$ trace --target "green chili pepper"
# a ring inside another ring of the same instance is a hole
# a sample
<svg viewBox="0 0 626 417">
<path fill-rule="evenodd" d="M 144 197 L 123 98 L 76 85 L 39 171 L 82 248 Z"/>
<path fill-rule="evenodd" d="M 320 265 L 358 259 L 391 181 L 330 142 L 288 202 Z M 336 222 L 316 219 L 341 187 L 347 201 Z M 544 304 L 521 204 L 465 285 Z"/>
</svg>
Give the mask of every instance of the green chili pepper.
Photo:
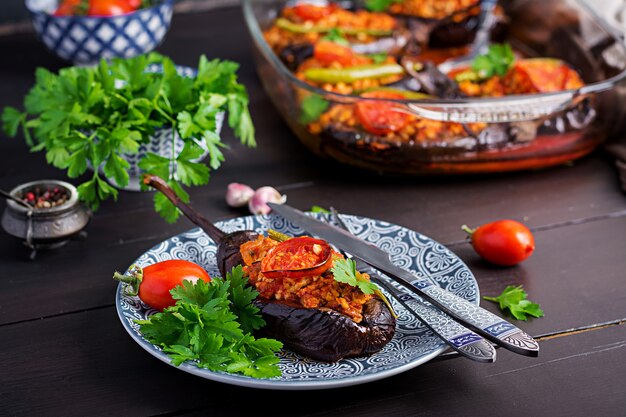
<svg viewBox="0 0 626 417">
<path fill-rule="evenodd" d="M 361 33 L 372 36 L 378 37 L 389 36 L 393 34 L 393 30 L 358 28 L 337 28 L 303 25 L 292 22 L 285 18 L 278 18 L 275 23 L 277 27 L 295 33 L 326 33 L 335 30 L 344 35 L 357 35 Z"/>
<path fill-rule="evenodd" d="M 402 66 L 395 64 L 375 64 L 369 65 L 356 66 L 343 69 L 323 68 L 313 68 L 307 69 L 304 73 L 305 78 L 311 81 L 318 82 L 325 82 L 332 83 L 345 82 L 350 83 L 358 80 L 367 79 L 373 79 L 384 78 L 389 76 L 405 74 Z"/>
</svg>

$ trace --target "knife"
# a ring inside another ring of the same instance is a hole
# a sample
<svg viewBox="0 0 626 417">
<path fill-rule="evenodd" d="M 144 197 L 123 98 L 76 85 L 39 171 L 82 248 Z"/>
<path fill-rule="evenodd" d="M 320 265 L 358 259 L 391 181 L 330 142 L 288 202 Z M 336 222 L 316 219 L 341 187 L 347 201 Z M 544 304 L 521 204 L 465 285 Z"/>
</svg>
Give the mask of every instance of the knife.
<svg viewBox="0 0 626 417">
<path fill-rule="evenodd" d="M 347 231 L 317 220 L 290 206 L 267 203 L 273 210 L 284 218 L 301 227 L 308 232 L 324 239 L 365 262 L 383 273 L 415 294 L 438 308 L 463 325 L 496 344 L 513 352 L 528 356 L 537 356 L 539 349 L 538 342 L 525 332 L 496 315 L 421 278 L 393 264 L 388 253 L 369 243 L 358 238 Z"/>
</svg>

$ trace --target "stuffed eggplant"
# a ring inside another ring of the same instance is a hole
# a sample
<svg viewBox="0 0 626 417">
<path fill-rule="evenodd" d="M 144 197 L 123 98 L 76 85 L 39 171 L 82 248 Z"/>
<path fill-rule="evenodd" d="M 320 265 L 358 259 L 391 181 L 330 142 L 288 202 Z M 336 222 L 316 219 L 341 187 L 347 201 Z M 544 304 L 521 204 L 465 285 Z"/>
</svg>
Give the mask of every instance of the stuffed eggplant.
<svg viewBox="0 0 626 417">
<path fill-rule="evenodd" d="M 382 158 L 383 152 L 408 146 L 415 150 L 426 147 L 432 153 L 441 148 L 443 153 L 476 151 L 497 150 L 530 142 L 542 132 L 560 133 L 556 129 L 580 128 L 587 125 L 593 120 L 595 113 L 589 101 L 585 101 L 550 120 L 538 120 L 530 122 L 489 124 L 481 123 L 458 123 L 425 119 L 401 110 L 407 100 L 431 97 L 450 99 L 469 97 L 498 97 L 506 95 L 545 93 L 579 88 L 585 85 L 579 74 L 563 61 L 550 58 L 518 58 L 508 45 L 492 45 L 488 54 L 477 57 L 472 66 L 456 69 L 448 74 L 441 73 L 432 63 L 423 61 L 415 57 L 403 57 L 400 65 L 404 72 L 400 81 L 382 86 L 377 80 L 359 80 L 359 84 L 326 84 L 321 87 L 330 92 L 342 88 L 353 93 L 359 86 L 358 96 L 366 99 L 332 103 L 314 120 L 307 122 L 308 131 L 349 148 L 381 153 Z"/>
<path fill-rule="evenodd" d="M 347 261 L 324 241 L 308 237 L 290 238 L 276 233 L 272 239 L 251 231 L 238 231 L 227 234 L 219 229 L 188 205 L 182 202 L 163 180 L 155 176 L 145 176 L 144 183 L 160 191 L 193 222 L 202 228 L 218 245 L 216 256 L 218 267 L 223 277 L 233 266 L 242 265 L 249 282 L 259 293 L 256 302 L 267 325 L 262 330 L 266 335 L 280 340 L 293 351 L 316 360 L 331 362 L 347 357 L 369 355 L 380 350 L 394 337 L 396 320 L 389 305 L 378 290 L 367 291 L 361 288 L 372 288 L 367 274 L 355 272 L 352 278 L 360 282 L 357 287 L 335 280 L 336 268 Z"/>
</svg>

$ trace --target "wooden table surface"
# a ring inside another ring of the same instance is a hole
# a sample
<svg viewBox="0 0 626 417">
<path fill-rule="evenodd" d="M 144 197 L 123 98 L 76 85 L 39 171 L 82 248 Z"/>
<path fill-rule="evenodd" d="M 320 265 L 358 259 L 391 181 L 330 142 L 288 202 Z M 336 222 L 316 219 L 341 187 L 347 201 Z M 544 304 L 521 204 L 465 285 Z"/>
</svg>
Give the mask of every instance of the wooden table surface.
<svg viewBox="0 0 626 417">
<path fill-rule="evenodd" d="M 226 152 L 226 163 L 214 174 L 208 186 L 191 190 L 192 204 L 215 220 L 246 214 L 228 208 L 223 199 L 226 185 L 234 180 L 257 186 L 273 185 L 288 194 L 290 204 L 305 210 L 315 204 L 334 205 L 342 212 L 382 219 L 419 231 L 447 245 L 473 270 L 483 294 L 499 294 L 506 285 L 523 284 L 531 298 L 544 308 L 546 317 L 517 324 L 541 341 L 539 358 L 522 357 L 500 349 L 495 364 L 478 364 L 449 354 L 389 379 L 330 391 L 286 392 L 249 389 L 212 382 L 184 373 L 151 357 L 129 337 L 118 320 L 114 305 L 116 284 L 111 278 L 113 270 L 123 270 L 140 254 L 162 240 L 192 227 L 186 219 L 169 226 L 152 211 L 151 194 L 121 193 L 118 203 L 105 202 L 88 227 L 89 238 L 41 255 L 31 263 L 27 249 L 7 235 L 0 235 L 0 415 L 109 416 L 191 415 L 264 416 L 503 416 L 626 416 L 626 197 L 620 192 L 611 161 L 600 152 L 569 165 L 543 171 L 473 177 L 388 179 L 322 161 L 309 154 L 289 131 L 262 90 L 251 59 L 251 44 L 239 9 L 229 8 L 205 13 L 178 15 L 160 51 L 173 57 L 179 64 L 194 65 L 200 53 L 241 62 L 240 79 L 248 86 L 259 146 L 249 150 L 237 144 L 229 131 L 224 136 L 232 145 Z M 512 218 L 525 222 L 534 232 L 538 250 L 525 264 L 511 268 L 495 268 L 478 259 L 459 229 L 462 224 L 476 225 L 501 218 Z M 20 105 L 22 97 L 32 84 L 34 70 L 38 65 L 57 70 L 64 64 L 48 53 L 31 33 L 0 38 L 0 105 Z M 64 178 L 63 173 L 47 165 L 43 153 L 30 154 L 21 139 L 0 137 L 0 188 L 7 189 L 32 179 Z M 501 315 L 492 303 L 482 302 L 483 306 Z"/>
</svg>

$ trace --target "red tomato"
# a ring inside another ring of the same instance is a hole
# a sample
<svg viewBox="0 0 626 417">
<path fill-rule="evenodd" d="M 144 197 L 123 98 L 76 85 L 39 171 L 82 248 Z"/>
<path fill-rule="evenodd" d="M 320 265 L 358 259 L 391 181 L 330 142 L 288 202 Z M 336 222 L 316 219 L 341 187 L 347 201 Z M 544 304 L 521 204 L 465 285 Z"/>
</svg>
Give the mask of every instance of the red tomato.
<svg viewBox="0 0 626 417">
<path fill-rule="evenodd" d="M 54 14 L 56 16 L 66 16 L 81 15 L 81 7 L 84 0 L 63 0 L 59 5 Z"/>
<path fill-rule="evenodd" d="M 142 7 L 142 0 L 126 0 L 127 3 L 135 10 L 136 10 Z"/>
<path fill-rule="evenodd" d="M 472 244 L 476 252 L 482 257 L 488 261 L 495 264 L 505 266 L 510 266 L 515 265 L 525 260 L 533 253 L 535 246 L 533 235 L 526 226 L 516 221 L 510 220 L 500 220 L 480 226 L 473 231 L 465 226 L 463 229 L 470 234 Z"/>
<path fill-rule="evenodd" d="M 208 283 L 211 279 L 207 272 L 197 264 L 183 260 L 167 260 L 146 267 L 142 269 L 131 270 L 131 276 L 126 276 L 116 273 L 114 279 L 128 283 L 136 287 L 138 284 L 138 293 L 139 297 L 143 302 L 160 311 L 175 304 L 175 301 L 170 294 L 170 290 L 181 284 L 185 280 L 194 282 L 200 279 Z"/>
<path fill-rule="evenodd" d="M 344 67 L 349 67 L 359 65 L 363 65 L 371 63 L 371 59 L 357 54 L 349 47 L 328 41 L 319 41 L 314 48 L 314 58 L 323 65 L 330 65 L 336 62 L 340 63 Z"/>
<path fill-rule="evenodd" d="M 272 278 L 298 278 L 306 276 L 312 276 L 321 274 L 331 267 L 332 249 L 328 243 L 322 240 L 309 237 L 299 237 L 287 240 L 269 250 L 267 254 L 261 262 L 261 270 L 265 276 Z"/>
<path fill-rule="evenodd" d="M 355 106 L 355 112 L 357 117 L 364 129 L 373 134 L 378 135 L 383 135 L 400 130 L 410 122 L 411 116 L 407 114 L 393 109 L 395 103 L 384 101 L 358 101 Z M 385 91 L 373 91 L 360 95 L 363 97 L 370 98 L 397 99 L 401 100 L 405 98 L 402 94 Z"/>
<path fill-rule="evenodd" d="M 305 21 L 309 20 L 313 21 L 317 21 L 324 17 L 329 15 L 338 7 L 334 4 L 326 6 L 319 6 L 311 4 L 302 3 L 293 7 L 295 14 L 301 19 Z"/>
<path fill-rule="evenodd" d="M 582 87 L 584 83 L 578 74 L 562 61 L 556 59 L 546 58 L 531 58 L 517 61 L 504 79 L 505 86 L 508 94 L 539 93 L 561 91 L 567 89 L 574 89 Z"/>
<path fill-rule="evenodd" d="M 114 16 L 128 13 L 132 12 L 136 10 L 136 8 L 132 7 L 128 1 L 124 0 L 90 0 L 89 4 L 88 15 L 91 16 Z"/>
</svg>

